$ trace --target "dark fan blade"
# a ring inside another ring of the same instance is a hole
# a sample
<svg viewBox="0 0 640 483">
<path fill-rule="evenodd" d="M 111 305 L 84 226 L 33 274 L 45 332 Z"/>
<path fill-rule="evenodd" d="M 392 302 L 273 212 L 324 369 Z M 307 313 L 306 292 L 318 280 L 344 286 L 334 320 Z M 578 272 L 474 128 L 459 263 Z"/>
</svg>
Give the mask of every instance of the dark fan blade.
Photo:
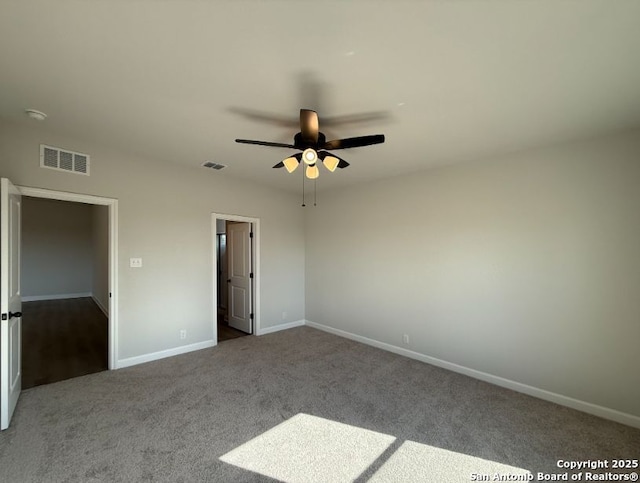
<svg viewBox="0 0 640 483">
<path fill-rule="evenodd" d="M 273 166 L 273 168 L 280 168 L 284 167 L 284 163 L 282 161 Z"/>
<path fill-rule="evenodd" d="M 373 135 L 350 138 L 341 139 L 329 141 L 324 144 L 321 148 L 324 149 L 342 149 L 366 146 L 376 144 L 384 143 L 385 139 L 385 135 L 379 134 L 377 135 Z"/>
<path fill-rule="evenodd" d="M 292 130 L 298 128 L 299 124 L 299 120 L 294 116 L 288 117 L 273 113 L 238 107 L 229 107 L 228 111 L 253 121 L 269 123 L 280 127 L 289 128 Z"/>
<path fill-rule="evenodd" d="M 300 109 L 300 130 L 302 135 L 302 139 L 307 142 L 317 143 L 318 138 L 319 126 L 318 117 L 316 112 L 312 110 L 304 109 Z"/>
<path fill-rule="evenodd" d="M 342 169 L 347 167 L 351 164 L 345 160 L 339 157 L 334 154 L 327 151 L 318 151 L 318 156 L 323 162 L 326 156 L 331 156 L 337 158 L 339 161 L 337 167 Z"/>
<path fill-rule="evenodd" d="M 323 131 L 328 126 L 334 126 L 332 127 L 351 124 L 361 124 L 384 121 L 389 120 L 390 114 L 384 111 L 375 111 L 373 112 L 368 112 L 337 116 L 327 117 L 323 116 Z"/>
<path fill-rule="evenodd" d="M 234 140 L 238 143 L 250 144 L 257 145 L 275 147 L 290 148 L 295 149 L 295 146 L 288 144 L 272 142 L 261 141 L 253 140 L 239 139 Z"/>
</svg>

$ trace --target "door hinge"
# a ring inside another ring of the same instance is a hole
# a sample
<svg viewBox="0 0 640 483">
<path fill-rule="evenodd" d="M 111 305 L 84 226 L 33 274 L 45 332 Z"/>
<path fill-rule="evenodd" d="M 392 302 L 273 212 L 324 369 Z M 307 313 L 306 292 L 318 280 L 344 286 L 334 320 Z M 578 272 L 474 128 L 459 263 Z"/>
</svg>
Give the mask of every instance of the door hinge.
<svg viewBox="0 0 640 483">
<path fill-rule="evenodd" d="M 1 320 L 5 321 L 8 320 L 8 317 L 6 313 L 2 313 L 1 318 Z"/>
<path fill-rule="evenodd" d="M 112 297 L 112 293 L 110 292 L 109 294 L 109 298 L 111 298 Z"/>
<path fill-rule="evenodd" d="M 250 238 L 253 238 L 253 232 L 250 232 L 249 234 Z"/>
<path fill-rule="evenodd" d="M 254 314 L 252 313 L 250 313 L 250 320 L 253 320 L 254 318 Z"/>
<path fill-rule="evenodd" d="M 254 278 L 254 275 L 252 271 L 249 275 L 249 278 L 252 279 Z"/>
</svg>

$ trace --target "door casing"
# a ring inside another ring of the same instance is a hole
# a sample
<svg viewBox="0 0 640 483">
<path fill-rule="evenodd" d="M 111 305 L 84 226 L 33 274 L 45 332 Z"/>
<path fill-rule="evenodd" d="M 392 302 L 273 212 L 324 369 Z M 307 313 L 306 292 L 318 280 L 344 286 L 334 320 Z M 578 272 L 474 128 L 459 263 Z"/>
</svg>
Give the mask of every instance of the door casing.
<svg viewBox="0 0 640 483">
<path fill-rule="evenodd" d="M 22 195 L 32 197 L 107 206 L 109 210 L 109 279 L 108 284 L 110 296 L 109 301 L 109 341 L 108 368 L 112 370 L 117 368 L 118 352 L 118 279 L 117 272 L 118 248 L 117 244 L 118 236 L 118 200 L 114 199 L 81 194 L 56 191 L 46 189 L 17 186 Z"/>
</svg>

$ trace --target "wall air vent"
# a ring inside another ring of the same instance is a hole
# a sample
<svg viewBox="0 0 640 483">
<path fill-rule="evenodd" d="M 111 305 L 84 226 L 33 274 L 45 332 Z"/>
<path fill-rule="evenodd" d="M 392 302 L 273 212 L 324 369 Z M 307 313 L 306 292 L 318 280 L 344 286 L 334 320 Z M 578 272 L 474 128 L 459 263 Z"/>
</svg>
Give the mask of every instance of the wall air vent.
<svg viewBox="0 0 640 483">
<path fill-rule="evenodd" d="M 90 156 L 88 155 L 42 144 L 40 146 L 40 166 L 46 168 L 78 174 L 89 175 Z"/>
<path fill-rule="evenodd" d="M 208 161 L 202 164 L 203 167 L 209 168 L 217 170 L 220 170 L 228 166 L 225 165 L 216 163 Z"/>
</svg>

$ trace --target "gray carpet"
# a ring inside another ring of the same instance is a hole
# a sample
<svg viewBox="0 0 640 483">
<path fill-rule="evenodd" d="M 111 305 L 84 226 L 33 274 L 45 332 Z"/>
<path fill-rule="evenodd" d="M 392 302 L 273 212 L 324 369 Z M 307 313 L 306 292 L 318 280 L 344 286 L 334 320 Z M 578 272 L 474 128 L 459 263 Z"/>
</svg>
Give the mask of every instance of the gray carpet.
<svg viewBox="0 0 640 483">
<path fill-rule="evenodd" d="M 316 330 L 302 327 L 264 336 L 234 339 L 212 348 L 130 368 L 80 377 L 23 391 L 11 427 L 0 434 L 0 482 L 239 481 L 472 481 L 472 472 L 480 476 L 529 472 L 577 473 L 556 467 L 557 460 L 636 459 L 640 457 L 640 430 L 614 423 Z"/>
</svg>

